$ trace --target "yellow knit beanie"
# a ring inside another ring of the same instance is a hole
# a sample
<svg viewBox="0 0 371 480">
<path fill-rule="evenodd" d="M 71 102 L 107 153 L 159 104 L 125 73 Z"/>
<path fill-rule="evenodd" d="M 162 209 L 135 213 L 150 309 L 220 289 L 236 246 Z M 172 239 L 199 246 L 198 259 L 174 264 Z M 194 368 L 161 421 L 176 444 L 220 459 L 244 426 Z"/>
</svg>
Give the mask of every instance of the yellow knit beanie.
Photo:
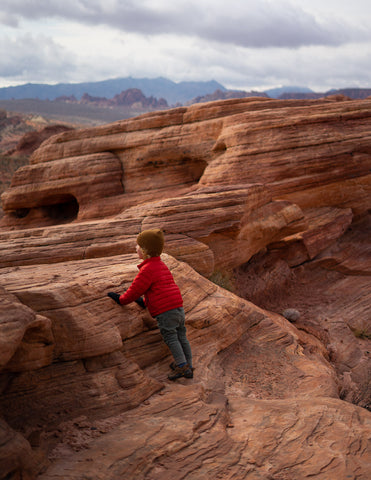
<svg viewBox="0 0 371 480">
<path fill-rule="evenodd" d="M 140 233 L 137 237 L 137 243 L 141 248 L 145 250 L 148 255 L 152 257 L 160 256 L 163 250 L 164 244 L 164 235 L 161 229 L 152 229 L 150 230 L 145 230 Z"/>
</svg>

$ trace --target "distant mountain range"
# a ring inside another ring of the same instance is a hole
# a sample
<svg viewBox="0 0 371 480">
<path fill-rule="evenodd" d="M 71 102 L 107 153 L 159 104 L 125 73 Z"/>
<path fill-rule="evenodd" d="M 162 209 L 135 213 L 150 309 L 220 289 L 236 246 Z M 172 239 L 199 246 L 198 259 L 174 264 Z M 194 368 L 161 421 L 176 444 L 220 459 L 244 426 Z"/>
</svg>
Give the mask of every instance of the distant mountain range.
<svg viewBox="0 0 371 480">
<path fill-rule="evenodd" d="M 45 84 L 28 84 L 12 87 L 0 88 L 0 112 L 4 111 L 39 116 L 45 120 L 57 123 L 98 125 L 136 116 L 152 111 L 167 109 L 176 106 L 187 106 L 193 104 L 226 99 L 252 97 L 261 97 L 279 99 L 314 99 L 334 95 L 341 95 L 354 99 L 362 99 L 371 96 L 371 89 L 344 89 L 318 93 L 306 87 L 292 86 L 286 86 L 268 90 L 264 92 L 236 90 L 229 90 L 216 81 L 194 82 L 181 82 L 177 83 L 162 77 L 151 79 L 147 78 L 137 79 L 130 77 L 97 82 L 53 85 Z"/>
<path fill-rule="evenodd" d="M 54 85 L 44 84 L 28 84 L 11 87 L 6 87 L 0 88 L 0 100 L 21 99 L 31 98 L 43 100 L 54 100 L 59 97 L 67 96 L 68 97 L 73 96 L 78 100 L 82 98 L 84 94 L 96 97 L 102 97 L 111 98 L 120 93 L 129 89 L 140 89 L 146 97 L 164 98 L 170 106 L 178 103 L 183 104 L 191 100 L 195 97 L 209 94 L 217 90 L 226 91 L 225 87 L 214 80 L 210 81 L 200 82 L 187 81 L 176 83 L 165 78 L 160 77 L 152 79 L 146 78 L 139 79 L 128 77 L 97 82 L 79 83 L 63 83 Z"/>
<path fill-rule="evenodd" d="M 135 89 L 140 91 L 153 102 L 159 101 L 163 105 L 171 106 L 188 104 L 215 99 L 230 98 L 239 98 L 247 96 L 264 96 L 272 98 L 316 98 L 339 93 L 352 98 L 364 98 L 371 95 L 371 89 L 363 89 L 351 88 L 339 90 L 332 90 L 325 92 L 315 92 L 308 87 L 292 86 L 285 86 L 266 90 L 262 92 L 250 92 L 229 90 L 216 81 L 185 81 L 177 83 L 162 77 L 152 79 L 148 78 L 137 78 L 127 77 L 96 82 L 76 83 L 62 83 L 54 85 L 46 84 L 34 84 L 30 83 L 17 86 L 0 88 L 0 100 L 36 99 L 53 101 L 62 98 L 74 98 L 76 102 L 84 98 L 92 97 L 109 99 L 129 90 Z"/>
<path fill-rule="evenodd" d="M 343 89 L 336 89 L 330 90 L 326 92 L 301 92 L 293 91 L 289 92 L 287 91 L 280 94 L 277 98 L 282 99 L 316 99 L 328 96 L 335 95 L 340 95 L 352 99 L 364 99 L 371 96 L 371 89 L 362 88 L 347 88 Z"/>
<path fill-rule="evenodd" d="M 266 90 L 265 91 L 266 94 L 271 98 L 279 98 L 282 94 L 291 93 L 309 94 L 314 93 L 311 89 L 307 87 L 293 86 L 282 86 L 284 87 L 279 87 Z"/>
</svg>

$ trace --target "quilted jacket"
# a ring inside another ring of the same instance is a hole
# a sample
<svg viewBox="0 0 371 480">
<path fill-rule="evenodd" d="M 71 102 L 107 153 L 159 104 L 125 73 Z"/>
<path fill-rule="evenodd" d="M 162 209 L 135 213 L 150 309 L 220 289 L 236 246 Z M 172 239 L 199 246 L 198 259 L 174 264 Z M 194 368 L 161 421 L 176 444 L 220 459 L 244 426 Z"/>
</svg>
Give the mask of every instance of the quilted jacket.
<svg viewBox="0 0 371 480">
<path fill-rule="evenodd" d="M 138 265 L 139 272 L 126 292 L 119 297 L 120 304 L 125 305 L 134 301 L 143 295 L 145 303 L 152 317 L 154 317 L 169 310 L 175 309 L 183 306 L 183 300 L 179 288 L 175 282 L 171 272 L 162 260 L 160 256 L 148 258 Z"/>
</svg>

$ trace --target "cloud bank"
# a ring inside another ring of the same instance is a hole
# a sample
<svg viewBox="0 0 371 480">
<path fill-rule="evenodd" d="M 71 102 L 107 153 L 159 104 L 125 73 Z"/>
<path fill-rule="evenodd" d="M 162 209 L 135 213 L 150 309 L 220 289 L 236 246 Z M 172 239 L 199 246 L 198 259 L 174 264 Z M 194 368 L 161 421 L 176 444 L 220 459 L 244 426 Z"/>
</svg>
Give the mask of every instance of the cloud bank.
<svg viewBox="0 0 371 480">
<path fill-rule="evenodd" d="M 258 2 L 249 0 L 197 0 L 140 0 L 52 0 L 32 2 L 27 0 L 2 0 L 0 22 L 4 27 L 0 39 L 0 76 L 18 83 L 23 79 L 54 82 L 63 81 L 86 81 L 90 71 L 91 80 L 122 76 L 168 76 L 175 81 L 185 79 L 215 79 L 223 83 L 239 86 L 273 85 L 287 82 L 326 84 L 330 81 L 361 83 L 370 81 L 364 64 L 370 48 L 371 36 L 366 14 L 364 22 L 355 21 L 341 11 L 341 1 L 335 2 L 337 14 L 321 13 L 321 3 L 315 0 L 309 3 L 318 7 L 312 9 L 302 0 L 262 0 Z M 368 4 L 359 0 L 360 5 Z"/>
<path fill-rule="evenodd" d="M 279 47 L 294 48 L 311 45 L 340 45 L 353 40 L 359 40 L 368 36 L 368 32 L 345 23 L 324 21 L 320 22 L 315 16 L 306 12 L 300 7 L 287 2 L 254 1 L 228 0 L 230 2 L 181 0 L 174 2 L 155 1 L 85 0 L 52 0 L 33 3 L 26 0 L 2 0 L 2 23 L 12 26 L 18 26 L 23 19 L 39 21 L 50 18 L 61 19 L 91 25 L 105 25 L 121 31 L 146 35 L 176 34 L 182 36 L 195 36 L 206 40 L 252 48 Z"/>
</svg>

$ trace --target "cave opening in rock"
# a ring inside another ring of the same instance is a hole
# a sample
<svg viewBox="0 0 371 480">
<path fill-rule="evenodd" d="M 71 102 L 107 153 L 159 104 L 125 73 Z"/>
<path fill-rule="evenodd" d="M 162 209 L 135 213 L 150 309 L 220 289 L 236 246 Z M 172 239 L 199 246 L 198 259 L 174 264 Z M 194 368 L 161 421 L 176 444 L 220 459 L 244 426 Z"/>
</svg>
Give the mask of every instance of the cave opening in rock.
<svg viewBox="0 0 371 480">
<path fill-rule="evenodd" d="M 29 214 L 30 210 L 29 208 L 19 208 L 14 211 L 13 214 L 17 219 L 21 219 L 25 218 Z"/>
<path fill-rule="evenodd" d="M 67 223 L 72 221 L 76 219 L 78 215 L 79 209 L 79 205 L 77 199 L 71 195 L 67 195 L 62 197 L 52 199 L 48 199 L 48 204 L 42 207 L 45 215 L 53 221 L 53 223 L 59 224 L 60 223 Z"/>
<path fill-rule="evenodd" d="M 182 157 L 180 160 L 180 167 L 181 175 L 185 182 L 194 183 L 198 183 L 202 176 L 208 164 L 205 159 L 199 158 Z"/>
</svg>

